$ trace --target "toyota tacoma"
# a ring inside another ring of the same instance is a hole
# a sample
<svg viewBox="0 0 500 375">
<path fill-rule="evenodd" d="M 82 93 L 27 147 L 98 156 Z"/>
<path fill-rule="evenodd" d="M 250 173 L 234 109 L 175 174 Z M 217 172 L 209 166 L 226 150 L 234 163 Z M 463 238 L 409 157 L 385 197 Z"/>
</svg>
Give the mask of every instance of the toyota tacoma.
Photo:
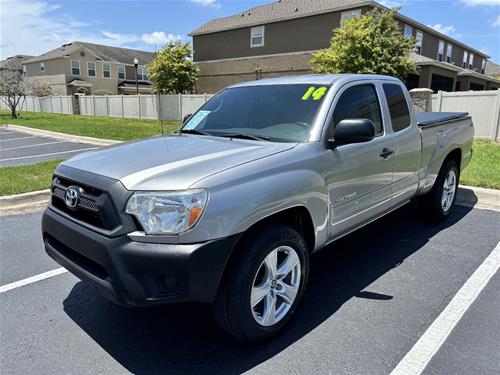
<svg viewBox="0 0 500 375">
<path fill-rule="evenodd" d="M 309 271 L 309 257 L 330 243 L 418 197 L 430 218 L 445 219 L 453 209 L 461 171 L 468 165 L 472 154 L 473 124 L 467 113 L 414 113 L 411 99 L 403 83 L 395 78 L 373 75 L 306 75 L 261 80 L 233 85 L 219 92 L 192 115 L 187 117 L 178 132 L 81 154 L 61 163 L 54 172 L 50 202 L 42 218 L 42 231 L 46 252 L 57 262 L 111 300 L 121 305 L 140 306 L 192 301 L 211 304 L 215 319 L 226 332 L 244 341 L 262 341 L 275 335 L 289 322 L 305 290 Z"/>
</svg>

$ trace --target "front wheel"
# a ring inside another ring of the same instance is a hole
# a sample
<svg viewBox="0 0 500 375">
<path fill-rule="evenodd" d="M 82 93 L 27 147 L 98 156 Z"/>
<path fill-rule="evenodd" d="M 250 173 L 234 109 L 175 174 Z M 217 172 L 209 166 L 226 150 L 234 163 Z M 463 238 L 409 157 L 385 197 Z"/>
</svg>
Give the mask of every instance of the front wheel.
<svg viewBox="0 0 500 375">
<path fill-rule="evenodd" d="M 459 182 L 459 170 L 455 161 L 450 160 L 443 165 L 438 175 L 431 191 L 422 198 L 423 203 L 426 210 L 425 213 L 430 215 L 433 219 L 445 219 L 452 211 L 455 203 Z"/>
<path fill-rule="evenodd" d="M 256 342 L 266 340 L 274 336 L 287 324 L 294 312 L 303 293 L 307 281 L 308 271 L 308 255 L 307 248 L 300 234 L 290 227 L 279 224 L 260 228 L 245 236 L 235 257 L 228 265 L 228 270 L 222 281 L 219 291 L 213 306 L 214 317 L 217 322 L 226 332 L 244 341 Z"/>
</svg>

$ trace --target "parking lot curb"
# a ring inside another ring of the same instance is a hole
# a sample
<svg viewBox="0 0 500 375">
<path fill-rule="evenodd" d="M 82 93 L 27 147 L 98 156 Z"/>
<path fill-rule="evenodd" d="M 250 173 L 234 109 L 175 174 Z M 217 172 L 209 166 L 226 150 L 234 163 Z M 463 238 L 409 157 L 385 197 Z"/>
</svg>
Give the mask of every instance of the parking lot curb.
<svg viewBox="0 0 500 375">
<path fill-rule="evenodd" d="M 36 210 L 40 209 L 47 205 L 50 197 L 50 189 L 45 189 L 47 190 L 43 190 L 25 193 L 0 197 L 0 216 L 9 214 L 22 212 Z"/>
<path fill-rule="evenodd" d="M 490 189 L 468 186 L 459 186 L 456 203 L 462 206 L 493 210 L 500 212 L 500 190 Z M 50 189 L 0 197 L 0 214 L 3 215 L 19 211 L 34 210 L 42 208 L 47 205 L 50 197 Z"/>
<path fill-rule="evenodd" d="M 500 212 L 500 190 L 483 188 L 463 185 L 459 187 L 457 196 L 456 203 L 463 206 L 479 208 L 492 210 Z"/>
<path fill-rule="evenodd" d="M 102 139 L 84 136 L 80 136 L 76 135 L 68 134 L 33 128 L 16 125 L 8 124 L 1 127 L 5 129 L 9 129 L 20 132 L 36 136 L 47 137 L 74 143 L 83 143 L 95 145 L 100 146 L 108 146 L 120 143 L 122 143 L 122 141 Z"/>
</svg>

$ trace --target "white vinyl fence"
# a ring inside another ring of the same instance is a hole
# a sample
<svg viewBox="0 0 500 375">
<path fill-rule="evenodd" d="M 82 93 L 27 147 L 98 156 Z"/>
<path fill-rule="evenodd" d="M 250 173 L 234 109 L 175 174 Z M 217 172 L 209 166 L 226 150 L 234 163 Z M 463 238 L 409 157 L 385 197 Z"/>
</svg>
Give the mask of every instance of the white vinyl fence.
<svg viewBox="0 0 500 375">
<path fill-rule="evenodd" d="M 203 94 L 205 95 L 118 95 L 96 96 L 80 96 L 79 100 L 80 114 L 92 116 L 107 116 L 127 118 L 175 120 L 180 120 L 187 114 L 192 114 L 204 104 L 212 95 Z"/>
<path fill-rule="evenodd" d="M 441 112 L 467 112 L 471 115 L 475 131 L 475 138 L 485 138 L 493 140 L 500 140 L 500 90 L 494 90 L 490 91 L 447 92 L 440 92 L 432 95 L 432 111 Z"/>
<path fill-rule="evenodd" d="M 71 114 L 73 113 L 72 98 L 71 96 L 53 96 L 41 97 L 31 96 L 27 96 L 21 99 L 19 109 L 22 113 L 23 111 L 30 112 L 47 112 L 56 113 Z M 6 103 L 2 100 L 0 100 L 0 109 L 9 109 Z"/>
</svg>

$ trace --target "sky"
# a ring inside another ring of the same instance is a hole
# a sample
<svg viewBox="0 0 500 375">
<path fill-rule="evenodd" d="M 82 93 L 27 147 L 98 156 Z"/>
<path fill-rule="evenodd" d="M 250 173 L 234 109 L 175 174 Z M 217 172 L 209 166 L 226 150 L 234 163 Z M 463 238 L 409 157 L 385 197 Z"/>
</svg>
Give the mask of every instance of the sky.
<svg viewBox="0 0 500 375">
<path fill-rule="evenodd" d="M 0 0 L 0 59 L 17 54 L 37 55 L 58 47 L 62 44 L 76 40 L 153 51 L 159 48 L 167 42 L 180 40 L 190 42 L 190 38 L 187 34 L 211 19 L 239 13 L 249 8 L 276 0 L 142 0 L 97 0 Z M 500 0 L 383 0 L 378 2 L 390 7 L 397 6 L 401 7 L 401 13 L 435 29 L 457 39 L 466 44 L 491 56 L 491 60 L 500 63 Z"/>
</svg>

